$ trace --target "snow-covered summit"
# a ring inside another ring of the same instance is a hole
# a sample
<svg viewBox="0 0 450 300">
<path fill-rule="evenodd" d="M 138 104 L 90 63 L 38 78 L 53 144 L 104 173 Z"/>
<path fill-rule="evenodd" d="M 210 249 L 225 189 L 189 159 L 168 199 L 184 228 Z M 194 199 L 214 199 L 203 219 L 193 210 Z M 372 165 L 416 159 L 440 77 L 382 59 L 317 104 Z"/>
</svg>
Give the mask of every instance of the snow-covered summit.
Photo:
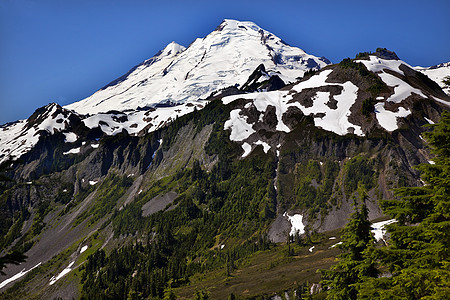
<svg viewBox="0 0 450 300">
<path fill-rule="evenodd" d="M 204 38 L 198 38 L 187 48 L 172 42 L 155 56 L 132 69 L 125 75 L 114 81 L 84 100 L 71 104 L 65 107 L 83 114 L 92 114 L 114 110 L 122 111 L 142 107 L 154 106 L 159 103 L 183 103 L 207 98 L 214 91 L 237 84 L 241 85 L 245 83 L 249 76 L 260 64 L 264 64 L 269 74 L 277 74 L 285 83 L 294 82 L 308 70 L 322 68 L 330 62 L 326 59 L 306 54 L 303 50 L 288 45 L 271 33 L 262 29 L 254 23 L 226 19 L 212 32 Z"/>
<path fill-rule="evenodd" d="M 11 124 L 6 124 L 0 127 L 0 163 L 11 159 L 14 160 L 32 149 L 43 135 L 51 135 L 57 132 L 63 132 L 66 136 L 66 142 L 73 142 L 76 135 L 70 131 L 71 128 L 74 123 L 80 122 L 77 115 L 60 107 L 58 104 L 52 103 L 41 108 L 37 109 L 35 113 L 26 120 L 21 120 Z"/>
<path fill-rule="evenodd" d="M 162 51 L 160 55 L 161 56 L 167 57 L 168 56 L 175 56 L 186 49 L 185 47 L 173 41 L 174 42 L 169 43 Z"/>
</svg>

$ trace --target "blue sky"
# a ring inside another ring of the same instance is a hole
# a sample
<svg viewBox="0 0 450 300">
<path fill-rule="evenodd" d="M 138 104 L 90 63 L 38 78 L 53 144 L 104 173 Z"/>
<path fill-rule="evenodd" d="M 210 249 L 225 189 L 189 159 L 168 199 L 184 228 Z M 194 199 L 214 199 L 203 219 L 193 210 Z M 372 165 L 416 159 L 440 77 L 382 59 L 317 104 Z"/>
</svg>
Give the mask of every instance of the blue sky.
<svg viewBox="0 0 450 300">
<path fill-rule="evenodd" d="M 135 65 L 149 58 L 173 40 L 187 47 L 195 38 L 205 36 L 226 18 L 252 21 L 281 38 L 291 45 L 299 47 L 311 54 L 326 57 L 334 63 L 363 51 L 371 51 L 378 47 L 385 47 L 396 52 L 400 58 L 412 65 L 428 66 L 450 61 L 450 0 L 373 1 L 327 0 L 305 1 L 298 0 L 288 1 L 246 1 L 242 0 L 208 1 L 93 0 L 0 0 L 0 124 L 28 117 L 38 107 L 54 102 L 64 105 L 85 98 L 109 82 L 122 75 Z"/>
</svg>

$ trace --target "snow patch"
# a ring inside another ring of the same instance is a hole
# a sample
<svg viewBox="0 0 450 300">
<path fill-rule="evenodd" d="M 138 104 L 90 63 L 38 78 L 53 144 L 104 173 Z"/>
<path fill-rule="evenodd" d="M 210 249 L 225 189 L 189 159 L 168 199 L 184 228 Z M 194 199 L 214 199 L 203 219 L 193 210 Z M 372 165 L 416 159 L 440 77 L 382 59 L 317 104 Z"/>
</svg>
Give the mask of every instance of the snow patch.
<svg viewBox="0 0 450 300">
<path fill-rule="evenodd" d="M 413 68 L 411 66 L 404 62 L 400 60 L 392 60 L 382 59 L 374 55 L 370 55 L 372 56 L 369 56 L 369 60 L 359 60 L 355 62 L 358 62 L 363 63 L 369 71 L 377 73 L 378 72 L 382 72 L 386 69 L 405 75 L 403 71 L 400 68 L 401 65 L 405 65 L 409 67 L 409 68 Z"/>
<path fill-rule="evenodd" d="M 260 140 L 259 140 L 253 144 L 257 145 L 261 145 L 263 146 L 263 150 L 265 153 L 269 153 L 267 152 L 271 149 L 270 145 L 265 142 L 264 142 Z"/>
<path fill-rule="evenodd" d="M 422 92 L 421 90 L 414 88 L 410 85 L 404 81 L 395 76 L 385 72 L 385 70 L 389 70 L 405 75 L 403 71 L 399 68 L 402 64 L 410 68 L 413 68 L 406 63 L 400 60 L 387 60 L 379 58 L 375 56 L 370 56 L 369 59 L 371 60 L 358 60 L 357 62 L 363 63 L 369 71 L 376 72 L 374 73 L 381 72 L 377 75 L 389 86 L 394 88 L 394 94 L 389 97 L 386 101 L 394 102 L 395 103 L 399 103 L 414 93 L 424 98 L 428 98 Z"/>
<path fill-rule="evenodd" d="M 411 114 L 411 111 L 406 109 L 402 107 L 399 107 L 397 112 L 395 112 L 389 111 L 384 108 L 385 103 L 376 103 L 375 106 L 375 111 L 376 117 L 380 125 L 381 126 L 388 131 L 392 132 L 393 131 L 397 129 L 398 129 L 397 120 L 398 117 L 405 117 Z"/>
<path fill-rule="evenodd" d="M 39 262 L 39 263 L 30 269 L 26 271 L 24 269 L 18 273 L 11 277 L 5 280 L 0 283 L 0 289 L 7 285 L 8 284 L 22 277 L 29 272 L 35 268 L 41 265 L 41 262 Z"/>
<path fill-rule="evenodd" d="M 63 155 L 73 154 L 77 154 L 80 153 L 80 147 L 76 148 L 74 148 L 66 152 L 63 152 Z"/>
<path fill-rule="evenodd" d="M 83 246 L 80 250 L 80 254 L 84 252 L 88 249 L 88 246 L 87 245 Z"/>
<path fill-rule="evenodd" d="M 329 247 L 330 249 L 336 247 L 344 242 L 339 242 Z"/>
<path fill-rule="evenodd" d="M 292 236 L 296 234 L 296 232 L 299 232 L 299 234 L 303 234 L 305 232 L 304 229 L 305 226 L 304 225 L 302 222 L 303 216 L 300 214 L 295 214 L 291 216 L 290 217 L 286 211 L 283 215 L 283 216 L 287 217 L 291 224 L 291 228 L 290 235 Z"/>
<path fill-rule="evenodd" d="M 235 109 L 230 112 L 230 120 L 227 120 L 224 124 L 224 130 L 231 129 L 230 140 L 233 141 L 241 141 L 247 138 L 256 131 L 252 127 L 252 125 L 247 123 L 248 116 L 240 116 L 241 109 Z"/>
<path fill-rule="evenodd" d="M 77 141 L 78 137 L 75 133 L 71 132 L 65 132 L 63 133 L 65 136 L 65 142 L 68 143 L 73 143 Z"/>
<path fill-rule="evenodd" d="M 358 87 L 349 81 L 343 84 L 335 83 L 327 83 L 326 80 L 333 70 L 325 70 L 305 81 L 299 83 L 293 87 L 291 92 L 295 91 L 299 93 L 305 89 L 323 86 L 339 85 L 343 87 L 341 94 L 333 96 L 337 103 L 337 109 L 332 109 L 327 105 L 330 96 L 329 92 L 317 92 L 314 98 L 312 107 L 304 107 L 299 102 L 287 103 L 293 98 L 288 91 L 276 91 L 255 93 L 229 96 L 222 99 L 224 104 L 228 104 L 238 99 L 243 99 L 252 100 L 255 107 L 262 114 L 266 111 L 269 105 L 275 107 L 277 120 L 276 130 L 288 133 L 292 130 L 283 122 L 283 115 L 287 112 L 290 107 L 297 107 L 306 115 L 323 114 L 323 117 L 315 117 L 314 120 L 316 126 L 340 135 L 344 135 L 351 132 L 359 136 L 364 136 L 360 126 L 350 123 L 348 119 L 351 113 L 350 109 L 355 102 L 357 97 Z M 237 109 L 230 112 L 230 119 L 226 122 L 227 128 L 237 127 L 232 134 L 236 140 L 241 141 L 247 138 L 251 134 L 238 134 L 247 132 L 243 131 L 251 127 L 253 133 L 252 125 L 247 123 L 247 116 L 240 116 L 241 110 Z"/>
<path fill-rule="evenodd" d="M 89 184 L 92 186 L 98 183 L 98 181 L 89 181 Z"/>
<path fill-rule="evenodd" d="M 83 123 L 90 129 L 98 127 L 105 133 L 108 135 L 115 135 L 124 131 L 125 129 L 130 135 L 134 135 L 145 129 L 149 132 L 155 131 L 167 125 L 179 117 L 192 112 L 197 108 L 202 108 L 209 102 L 205 101 L 191 101 L 189 102 L 177 105 L 152 108 L 146 111 L 142 110 L 129 112 L 109 113 L 99 113 L 83 119 Z"/>
<path fill-rule="evenodd" d="M 414 93 L 424 98 L 428 98 L 422 92 L 421 90 L 414 88 L 410 85 L 402 80 L 393 75 L 385 73 L 378 74 L 384 82 L 389 86 L 394 87 L 394 94 L 389 97 L 386 101 L 397 103 L 401 102 L 410 96 Z"/>
<path fill-rule="evenodd" d="M 425 117 L 423 118 L 430 124 L 434 124 L 436 123 L 432 121 L 432 120 Z"/>
<path fill-rule="evenodd" d="M 314 246 L 311 247 L 307 250 L 312 253 L 314 248 L 316 247 Z"/>
<path fill-rule="evenodd" d="M 242 156 L 243 158 L 249 155 L 250 154 L 252 147 L 251 149 L 251 145 L 246 142 L 242 144 L 242 147 L 244 151 L 244 154 Z"/>
<path fill-rule="evenodd" d="M 73 269 L 71 268 L 74 263 L 75 262 L 71 262 L 64 270 L 59 273 L 56 277 L 54 275 L 50 280 L 49 286 L 50 285 L 52 285 L 57 281 L 67 274 Z"/>
<path fill-rule="evenodd" d="M 386 233 L 386 231 L 385 226 L 394 223 L 398 221 L 394 219 L 390 219 L 390 220 L 379 222 L 373 223 L 371 226 L 372 230 L 371 231 L 374 235 L 375 240 L 378 241 L 383 240 L 384 242 L 384 236 Z"/>
<path fill-rule="evenodd" d="M 450 62 L 446 62 L 448 63 L 443 63 L 438 65 L 426 68 L 420 67 L 415 67 L 414 69 L 428 76 L 430 79 L 435 81 L 443 90 L 446 94 L 450 95 L 450 87 L 445 85 L 442 81 L 446 76 L 450 76 Z"/>
</svg>

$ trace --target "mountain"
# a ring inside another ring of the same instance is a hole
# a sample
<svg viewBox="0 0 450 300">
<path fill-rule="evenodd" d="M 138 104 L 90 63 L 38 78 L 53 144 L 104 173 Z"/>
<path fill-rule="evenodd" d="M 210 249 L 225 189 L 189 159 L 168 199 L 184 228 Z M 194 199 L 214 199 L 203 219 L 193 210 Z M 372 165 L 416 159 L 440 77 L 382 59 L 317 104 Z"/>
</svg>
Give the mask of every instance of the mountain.
<svg viewBox="0 0 450 300">
<path fill-rule="evenodd" d="M 217 91 L 234 86 L 243 87 L 247 90 L 249 85 L 260 86 L 267 82 L 272 86 L 275 81 L 278 87 L 294 81 L 308 70 L 319 69 L 330 63 L 327 59 L 306 54 L 303 50 L 288 45 L 279 38 L 251 22 L 243 22 L 232 20 L 224 20 L 212 33 L 202 39 L 197 39 L 187 48 L 172 42 L 156 55 L 137 66 L 84 100 L 68 105 L 62 109 L 68 114 L 76 115 L 83 120 L 84 125 L 90 129 L 99 127 L 105 134 L 113 135 L 125 130 L 131 134 L 145 134 L 166 125 L 176 118 L 197 109 L 203 108 L 207 102 L 203 101 Z M 27 132 L 28 137 L 24 135 L 29 126 L 24 119 L 13 126 L 7 124 L 0 133 L 0 163 L 12 159 L 16 159 L 30 150 L 37 143 L 39 135 L 34 132 Z M 248 82 L 261 65 L 264 70 L 253 83 Z M 52 120 L 49 119 L 45 122 L 57 122 L 57 116 L 48 107 L 46 114 L 54 116 Z M 49 129 L 43 124 L 49 134 L 62 130 L 58 126 Z M 57 123 L 63 125 L 67 123 Z"/>
<path fill-rule="evenodd" d="M 66 107 L 50 104 L 37 110 L 29 119 L 2 126 L 0 130 L 0 247 L 3 255 L 12 249 L 24 252 L 29 258 L 20 265 L 9 265 L 0 276 L 0 291 L 5 299 L 30 298 L 136 299 L 169 297 L 172 293 L 187 299 L 208 292 L 213 299 L 226 299 L 233 296 L 269 298 L 281 295 L 298 295 L 319 281 L 318 269 L 330 267 L 339 253 L 340 229 L 345 225 L 361 185 L 367 190 L 366 206 L 381 248 L 384 243 L 383 225 L 388 223 L 380 208 L 379 200 L 394 198 L 393 188 L 422 185 L 416 165 L 434 163 L 423 135 L 429 128 L 425 126 L 439 121 L 441 113 L 449 109 L 450 98 L 436 82 L 398 58 L 394 52 L 382 48 L 331 65 L 288 46 L 279 39 L 249 22 L 225 20 L 214 32 L 185 49 L 172 43 L 157 55 L 85 100 Z M 118 91 L 127 91 L 121 94 L 154 96 L 145 86 L 155 88 L 176 82 L 177 74 L 185 74 L 189 63 L 192 70 L 171 99 L 160 96 L 140 102 L 133 100 L 123 104 Z M 136 77 L 149 79 L 146 85 L 139 85 Z M 160 73 L 167 65 L 167 79 Z M 93 111 L 83 111 L 82 105 Z"/>
<path fill-rule="evenodd" d="M 448 63 L 443 63 L 433 66 L 427 68 L 421 67 L 415 67 L 414 69 L 426 75 L 440 85 L 444 92 L 450 95 L 450 88 L 447 84 L 447 86 L 443 83 L 443 79 L 448 76 L 450 76 L 450 62 L 446 62 Z"/>
<path fill-rule="evenodd" d="M 310 55 L 298 48 L 289 46 L 279 38 L 251 22 L 243 22 L 232 20 L 224 20 L 214 31 L 204 38 L 198 38 L 186 48 L 173 42 L 153 57 L 132 69 L 128 73 L 104 87 L 86 99 L 65 107 L 82 114 L 92 114 L 114 110 L 122 111 L 142 107 L 153 106 L 159 103 L 184 103 L 188 101 L 204 100 L 213 92 L 220 89 L 235 85 L 239 86 L 243 85 L 251 74 L 260 64 L 264 64 L 267 69 L 268 74 L 276 74 L 286 83 L 293 82 L 306 71 L 312 69 L 319 69 L 330 63 L 327 59 Z"/>
</svg>

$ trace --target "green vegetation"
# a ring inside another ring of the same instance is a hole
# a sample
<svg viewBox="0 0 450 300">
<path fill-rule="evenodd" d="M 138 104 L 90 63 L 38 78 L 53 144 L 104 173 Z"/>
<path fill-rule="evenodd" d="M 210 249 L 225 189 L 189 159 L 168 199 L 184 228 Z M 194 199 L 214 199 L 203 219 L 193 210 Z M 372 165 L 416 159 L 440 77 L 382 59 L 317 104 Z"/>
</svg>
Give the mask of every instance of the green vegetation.
<svg viewBox="0 0 450 300">
<path fill-rule="evenodd" d="M 197 290 L 201 289 L 210 293 L 210 299 L 229 299 L 234 296 L 234 299 L 267 299 L 275 294 L 282 295 L 287 292 L 292 299 L 298 299 L 293 295 L 300 295 L 305 289 L 309 291 L 310 286 L 307 281 L 317 282 L 321 276 L 316 272 L 316 268 L 327 268 L 334 263 L 334 258 L 340 250 L 335 247 L 329 248 L 337 242 L 328 238 L 336 235 L 336 231 L 327 235 L 314 236 L 313 241 L 314 248 L 312 253 L 308 250 L 311 246 L 299 245 L 295 243 L 288 244 L 272 244 L 269 249 L 258 251 L 252 254 L 234 261 L 234 269 L 228 273 L 226 266 L 213 270 L 208 270 L 203 273 L 197 273 L 189 278 L 190 284 L 175 288 L 174 293 L 179 297 L 191 299 Z"/>
<path fill-rule="evenodd" d="M 204 169 L 200 161 L 192 161 L 192 168 L 171 169 L 167 176 L 156 181 L 143 176 L 143 191 L 127 205 L 119 207 L 118 202 L 126 196 L 133 183 L 132 179 L 110 170 L 102 182 L 94 186 L 85 185 L 72 200 L 73 184 L 60 182 L 55 187 L 50 201 L 41 202 L 34 212 L 34 220 L 26 240 L 18 240 L 24 250 L 31 245 L 22 243 L 33 241 L 45 225 L 43 221 L 54 203 L 67 204 L 60 216 L 66 214 L 88 197 L 84 212 L 75 219 L 74 227 L 84 222 L 81 230 L 91 229 L 104 219 L 99 231 L 114 237 L 104 250 L 99 242 L 79 256 L 76 264 L 82 264 L 68 276 L 81 278 L 81 299 L 132 299 L 155 298 L 172 299 L 178 296 L 206 299 L 247 297 L 257 299 L 288 290 L 293 295 L 309 297 L 307 280 L 318 281 L 317 268 L 330 268 L 339 249 L 333 247 L 336 241 L 307 230 L 305 236 L 288 237 L 286 244 L 272 244 L 266 235 L 279 209 L 294 209 L 309 212 L 310 216 L 325 215 L 332 205 L 339 205 L 338 200 L 360 198 L 361 205 L 355 205 L 355 212 L 343 233 L 343 252 L 337 265 L 324 273 L 324 281 L 330 288 L 329 297 L 335 299 L 352 299 L 380 288 L 394 289 L 395 281 L 374 278 L 378 273 L 392 269 L 394 277 L 401 272 L 398 257 L 387 259 L 383 256 L 392 250 L 374 249 L 365 204 L 367 191 L 376 187 L 377 183 L 380 158 L 370 154 L 371 144 L 356 137 L 332 135 L 313 125 L 312 117 L 305 117 L 291 137 L 300 132 L 301 140 L 297 137 L 283 144 L 281 155 L 266 154 L 258 147 L 246 159 L 239 159 L 243 148 L 229 140 L 229 132 L 222 130 L 233 104 L 226 107 L 218 100 L 208 103 L 208 108 L 175 120 L 172 126 L 142 139 L 154 139 L 147 146 L 154 150 L 156 140 L 162 137 L 164 142 L 161 148 L 166 150 L 174 144 L 184 126 L 193 124 L 198 134 L 207 124 L 212 130 L 204 151 L 213 158 L 218 158 L 217 163 L 209 170 Z M 446 206 L 440 208 L 440 215 L 434 214 L 434 200 L 424 200 L 430 191 L 417 190 L 411 202 L 385 202 L 386 211 L 399 219 L 405 215 L 404 224 L 419 223 L 431 215 L 440 222 L 429 232 L 419 225 L 414 233 L 426 239 L 445 236 L 440 230 L 448 225 L 441 222 Z M 27 209 L 12 216 L 6 213 L 1 228 L 5 234 L 1 241 L 6 245 L 19 236 L 23 224 L 29 217 Z M 116 138 L 108 137 L 101 142 L 119 152 L 126 147 L 132 148 L 143 140 L 120 133 Z M 374 91 L 379 91 L 376 87 L 378 77 L 365 69 L 364 65 L 344 60 L 340 67 L 358 70 L 359 74 L 373 79 Z M 423 260 L 429 263 L 431 257 L 444 257 L 447 244 L 440 243 L 425 251 Z M 397 251 L 399 246 L 410 247 L 403 238 L 409 234 L 407 230 L 393 236 L 392 252 Z M 145 210 L 155 201 L 168 194 L 176 196 L 164 202 L 165 207 L 152 210 Z M 73 244 L 69 249 L 53 260 L 61 264 L 75 252 Z M 370 115 L 373 111 L 374 97 L 363 102 L 363 111 Z M 275 171 L 278 167 L 279 189 L 291 189 L 285 194 L 274 189 Z M 46 265 L 39 270 L 48 276 L 50 267 L 56 269 L 62 266 Z M 152 163 L 157 165 L 164 154 L 160 148 Z M 142 164 L 139 151 L 130 154 L 138 164 Z M 8 189 L 0 197 L 2 203 L 9 200 Z M 444 172 L 440 169 L 432 169 L 431 174 L 448 174 L 448 169 Z M 439 274 L 440 286 L 447 284 L 443 275 Z M 396 252 L 411 258 L 411 252 Z M 420 215 L 407 216 L 405 211 Z M 444 132 L 437 140 L 446 139 Z M 409 200 L 407 194 L 398 194 Z"/>
<path fill-rule="evenodd" d="M 364 116 L 368 117 L 372 116 L 370 115 L 375 111 L 374 105 L 378 102 L 371 97 L 367 99 L 366 99 L 363 101 L 361 111 Z"/>
<path fill-rule="evenodd" d="M 7 264 L 13 264 L 17 265 L 25 261 L 27 257 L 22 253 L 14 251 L 14 252 L 9 253 L 0 257 L 0 273 L 1 275 L 5 275 L 5 273 L 3 271 Z"/>
<path fill-rule="evenodd" d="M 445 76 L 442 81 L 447 87 L 450 87 L 450 76 Z"/>
<path fill-rule="evenodd" d="M 113 208 L 117 205 L 117 201 L 121 198 L 132 184 L 133 180 L 132 178 L 124 176 L 120 176 L 114 173 L 107 176 L 96 191 L 95 203 L 91 208 L 87 210 L 77 217 L 76 221 L 73 226 L 77 226 L 79 224 L 84 220 L 89 217 L 89 223 L 92 224 L 99 220 L 102 217 L 106 215 L 113 210 Z"/>
<path fill-rule="evenodd" d="M 309 160 L 306 166 L 300 163 L 297 167 L 297 173 L 295 185 L 297 188 L 295 192 L 296 200 L 295 207 L 303 209 L 309 209 L 310 216 L 314 216 L 320 212 L 325 212 L 328 208 L 328 202 L 331 198 L 333 193 L 333 188 L 335 180 L 339 172 L 339 163 L 335 161 L 327 160 L 323 163 L 320 163 L 316 160 Z"/>
<path fill-rule="evenodd" d="M 361 76 L 366 77 L 364 76 L 368 76 L 372 73 L 366 69 L 368 68 L 366 68 L 363 64 L 359 62 L 355 62 L 355 61 L 349 58 L 344 58 L 339 64 L 339 66 L 345 69 L 347 68 L 351 68 L 357 70 Z"/>
<path fill-rule="evenodd" d="M 336 284 L 336 280 L 329 285 L 334 288 L 328 294 L 330 299 L 350 299 L 342 296 L 350 292 L 353 298 L 364 299 L 448 299 L 450 295 L 449 245 L 450 241 L 450 113 L 444 111 L 440 122 L 432 126 L 434 131 L 424 134 L 435 156 L 434 160 L 435 164 L 420 165 L 421 177 L 426 184 L 422 187 L 408 187 L 396 189 L 396 194 L 400 199 L 382 201 L 382 210 L 398 221 L 387 227 L 390 237 L 389 246 L 375 248 L 369 251 L 369 247 L 360 249 L 360 260 L 365 268 L 372 265 L 375 258 L 378 272 L 385 272 L 385 276 L 377 278 L 370 276 L 358 276 L 348 277 L 347 285 Z M 345 256 L 341 256 L 338 266 L 345 265 L 348 261 Z M 353 230 L 354 235 L 361 236 L 357 231 Z M 336 271 L 337 267 L 325 273 Z M 347 276 L 352 273 L 347 271 Z"/>
<path fill-rule="evenodd" d="M 364 184 L 367 189 L 369 190 L 376 186 L 377 173 L 375 170 L 375 163 L 374 159 L 370 159 L 363 155 L 358 155 L 345 163 L 344 170 L 345 177 L 344 180 L 344 188 L 345 194 L 349 197 L 356 191 L 359 184 Z"/>
<path fill-rule="evenodd" d="M 276 212 L 275 191 L 273 185 L 274 172 L 276 165 L 273 157 L 262 153 L 254 153 L 244 160 L 230 160 L 239 153 L 222 129 L 226 114 L 222 104 L 216 103 L 210 117 L 211 121 L 216 119 L 207 148 L 207 152 L 223 158 L 208 172 L 202 169 L 198 161 L 194 162 L 192 169 L 180 170 L 174 174 L 156 182 L 131 203 L 119 211 L 114 212 L 111 219 L 115 235 L 128 235 L 141 241 L 115 249 L 108 255 L 101 250 L 88 259 L 83 277 L 83 285 L 82 298 L 91 299 L 95 296 L 96 299 L 162 297 L 167 288 L 185 285 L 193 274 L 226 266 L 230 273 L 234 270 L 234 262 L 253 253 L 269 248 L 271 244 L 266 237 L 265 232 Z M 154 213 L 146 217 L 142 217 L 142 206 L 156 196 L 173 190 L 178 196 L 167 210 Z M 123 184 L 110 179 L 95 192 L 106 196 L 98 198 L 99 208 L 107 206 L 111 198 L 121 194 L 113 191 Z M 227 244 L 227 251 L 220 251 L 220 242 Z M 97 209 L 93 208 L 87 214 L 95 216 Z M 97 272 L 103 275 L 96 277 Z"/>
<path fill-rule="evenodd" d="M 365 203 L 368 197 L 364 186 L 360 183 L 358 190 L 360 201 L 359 205 L 355 202 L 355 211 L 351 216 L 349 222 L 342 231 L 341 240 L 342 244 L 337 246 L 345 251 L 338 256 L 338 263 L 329 270 L 322 270 L 323 286 L 330 289 L 327 295 L 327 299 L 346 299 L 350 300 L 358 298 L 358 292 L 356 284 L 364 282 L 369 278 L 373 278 L 377 276 L 378 272 L 375 266 L 375 261 L 370 254 L 373 249 L 374 240 L 370 233 L 371 225 L 368 219 L 368 210 Z"/>
<path fill-rule="evenodd" d="M 386 85 L 381 79 L 381 78 L 374 73 L 367 70 L 367 68 L 360 62 L 356 62 L 350 58 L 346 58 L 341 61 L 338 65 L 344 69 L 353 69 L 358 71 L 359 75 L 365 78 L 370 81 L 370 85 L 367 90 L 372 96 L 372 98 L 376 98 L 383 90 L 388 90 Z"/>
<path fill-rule="evenodd" d="M 369 57 L 372 53 L 370 52 L 362 52 L 358 53 L 355 57 L 355 59 L 368 59 Z"/>
</svg>

